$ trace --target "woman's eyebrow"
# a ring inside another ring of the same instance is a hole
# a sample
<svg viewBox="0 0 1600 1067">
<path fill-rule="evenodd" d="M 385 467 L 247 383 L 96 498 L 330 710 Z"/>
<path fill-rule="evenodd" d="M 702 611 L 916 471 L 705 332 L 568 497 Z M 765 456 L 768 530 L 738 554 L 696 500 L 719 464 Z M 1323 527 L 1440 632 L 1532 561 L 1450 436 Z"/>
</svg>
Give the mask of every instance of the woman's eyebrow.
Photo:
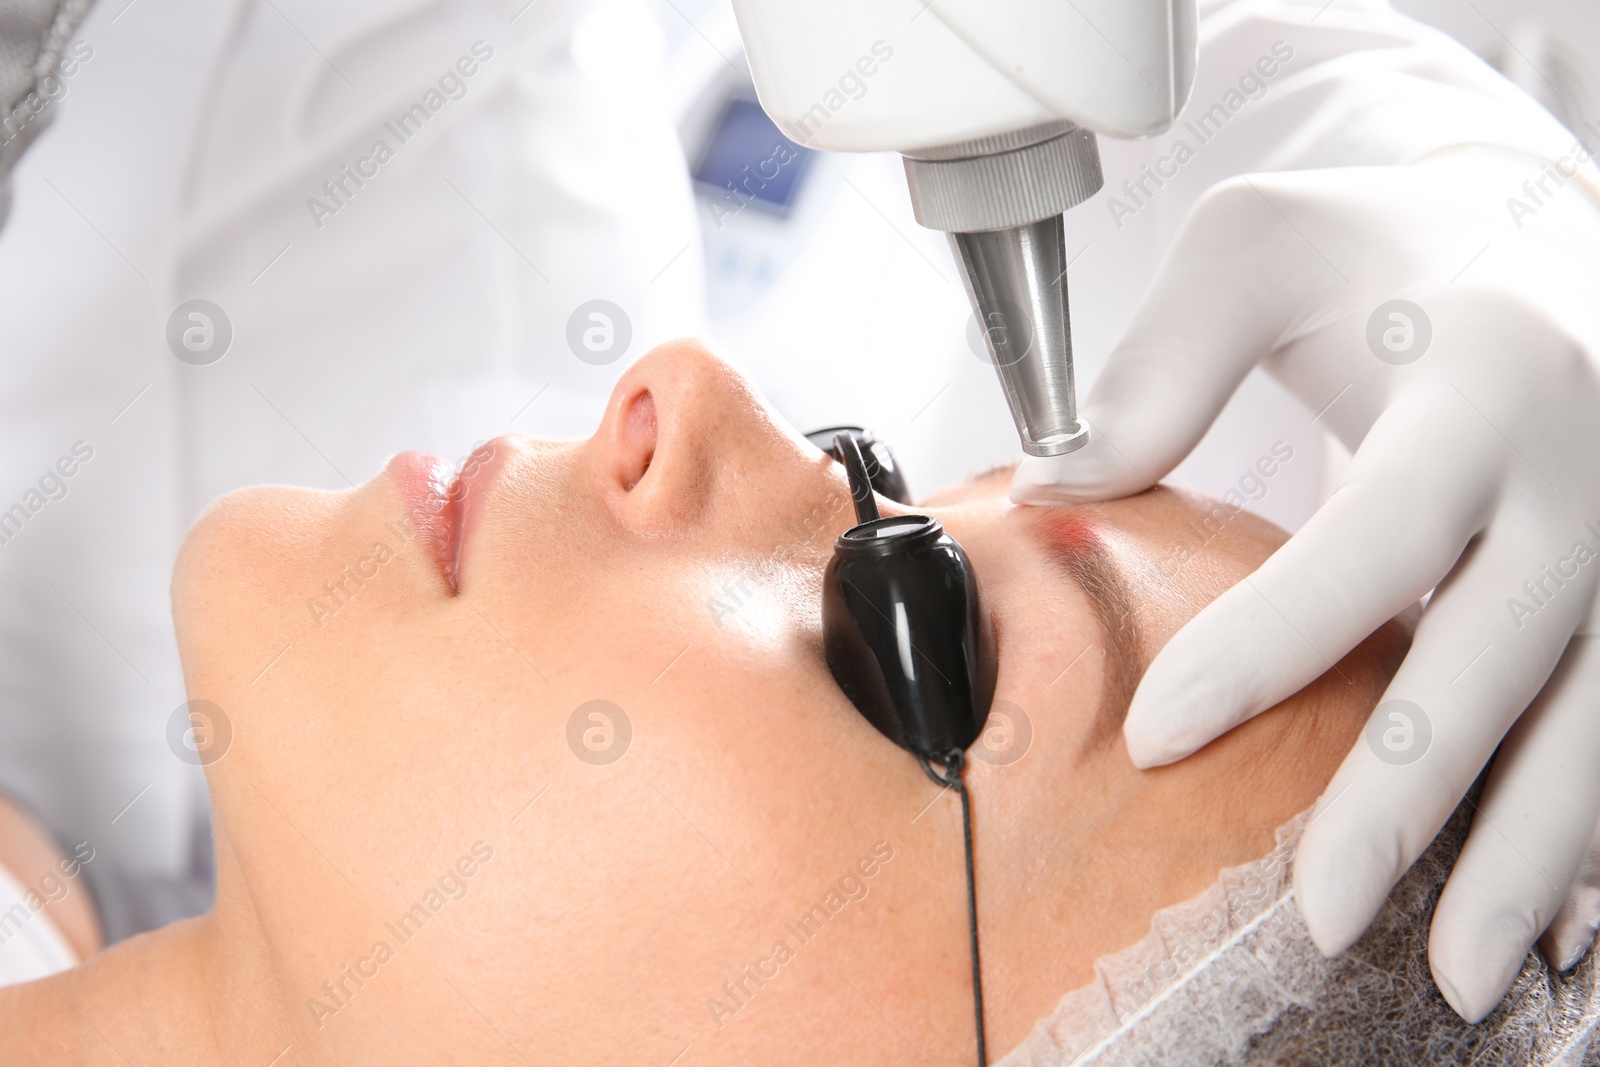
<svg viewBox="0 0 1600 1067">
<path fill-rule="evenodd" d="M 1138 617 L 1134 610 L 1130 588 L 1107 546 L 1088 521 L 1074 515 L 1056 515 L 1031 524 L 1040 546 L 1049 561 L 1067 579 L 1077 584 L 1087 596 L 1096 616 L 1104 651 L 1104 687 L 1089 744 L 1118 736 L 1135 691 L 1147 665 Z"/>
</svg>

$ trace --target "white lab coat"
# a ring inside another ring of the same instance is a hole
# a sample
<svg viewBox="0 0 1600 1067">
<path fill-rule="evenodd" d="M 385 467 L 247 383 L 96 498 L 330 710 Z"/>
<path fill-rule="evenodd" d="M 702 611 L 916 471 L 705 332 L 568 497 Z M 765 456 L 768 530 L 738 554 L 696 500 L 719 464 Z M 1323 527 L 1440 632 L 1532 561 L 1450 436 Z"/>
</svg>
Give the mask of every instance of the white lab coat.
<svg viewBox="0 0 1600 1067">
<path fill-rule="evenodd" d="M 166 722 L 184 700 L 165 589 L 177 544 L 200 507 L 230 488 L 267 481 L 336 488 L 368 478 L 393 451 L 416 447 L 459 458 L 476 442 L 510 429 L 560 436 L 588 433 L 619 371 L 656 340 L 708 331 L 799 427 L 859 419 L 895 443 L 918 491 L 1015 454 L 1015 438 L 990 370 L 968 350 L 966 305 L 942 239 L 913 223 L 897 161 L 877 156 L 852 161 L 827 214 L 770 300 L 733 320 L 706 320 L 696 208 L 672 126 L 689 91 L 672 57 L 725 39 L 721 4 L 496 0 L 341 0 L 341 4 L 174 1 L 165 5 L 100 5 L 81 31 L 95 52 L 72 82 L 56 127 L 18 168 L 13 218 L 0 240 L 0 301 L 6 359 L 0 369 L 0 509 L 82 440 L 94 454 L 0 551 L 0 781 L 31 801 L 63 833 L 138 871 L 182 870 L 205 799 L 198 771 L 169 752 Z M 1068 216 L 1075 335 L 1087 389 L 1195 197 L 1218 178 L 1261 169 L 1399 162 L 1481 134 L 1553 159 L 1573 137 L 1452 41 L 1373 4 L 1337 0 L 1319 13 L 1319 3 L 1202 3 L 1202 56 L 1191 104 L 1209 108 L 1281 39 L 1295 55 L 1158 189 L 1132 203 L 1121 185 L 1172 152 L 1185 127 L 1145 143 L 1102 142 L 1108 189 Z M 1178 477 L 1220 494 L 1279 439 L 1293 441 L 1300 464 L 1276 480 L 1259 510 L 1292 526 L 1313 508 L 1325 481 L 1323 435 L 1303 409 L 1257 375 Z M 480 40 L 494 50 L 417 135 L 358 186 L 347 180 L 338 211 L 324 191 Z M 233 323 L 232 349 L 211 367 L 180 364 L 165 342 L 168 314 L 191 297 L 218 303 Z M 565 339 L 570 312 L 595 297 L 624 307 L 635 337 L 625 359 L 599 367 L 574 359 Z"/>
</svg>

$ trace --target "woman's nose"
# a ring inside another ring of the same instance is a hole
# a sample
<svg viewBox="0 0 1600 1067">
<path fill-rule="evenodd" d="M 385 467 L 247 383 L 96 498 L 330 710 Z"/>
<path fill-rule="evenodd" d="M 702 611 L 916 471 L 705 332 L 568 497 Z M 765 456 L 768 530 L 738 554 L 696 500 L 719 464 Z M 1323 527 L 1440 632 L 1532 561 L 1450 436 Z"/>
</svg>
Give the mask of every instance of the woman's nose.
<svg viewBox="0 0 1600 1067">
<path fill-rule="evenodd" d="M 771 415 L 758 395 L 738 373 L 694 340 L 677 340 L 659 346 L 640 358 L 617 382 L 596 439 L 601 493 L 621 522 L 642 534 L 683 534 L 705 526 L 759 530 L 761 513 L 777 521 L 791 512 L 811 511 L 817 498 L 843 482 L 834 464 Z"/>
</svg>

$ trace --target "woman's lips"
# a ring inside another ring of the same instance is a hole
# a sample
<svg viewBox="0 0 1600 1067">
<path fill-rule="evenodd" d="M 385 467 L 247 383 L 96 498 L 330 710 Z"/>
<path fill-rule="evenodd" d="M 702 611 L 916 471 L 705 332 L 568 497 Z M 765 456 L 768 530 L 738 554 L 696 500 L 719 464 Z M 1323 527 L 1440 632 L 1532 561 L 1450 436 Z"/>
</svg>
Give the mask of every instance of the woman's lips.
<svg viewBox="0 0 1600 1067">
<path fill-rule="evenodd" d="M 483 511 L 488 492 L 507 448 L 503 437 L 476 447 L 458 471 L 443 459 L 423 452 L 401 452 L 390 459 L 384 470 L 407 508 L 402 525 L 410 530 L 429 553 L 452 594 L 458 593 L 463 544 Z"/>
<path fill-rule="evenodd" d="M 386 464 L 385 471 L 407 509 L 400 525 L 409 531 L 430 555 L 453 594 L 458 591 L 457 579 L 461 509 L 457 486 L 457 473 L 451 465 L 437 456 L 415 451 L 396 454 Z"/>
</svg>

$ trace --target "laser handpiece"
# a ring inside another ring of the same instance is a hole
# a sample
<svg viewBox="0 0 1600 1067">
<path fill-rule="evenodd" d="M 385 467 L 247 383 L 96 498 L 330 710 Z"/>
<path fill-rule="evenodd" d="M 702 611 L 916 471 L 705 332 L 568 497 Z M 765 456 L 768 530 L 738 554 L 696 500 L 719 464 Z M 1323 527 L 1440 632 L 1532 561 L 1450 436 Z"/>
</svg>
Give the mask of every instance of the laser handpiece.
<svg viewBox="0 0 1600 1067">
<path fill-rule="evenodd" d="M 1010 133 L 903 155 L 915 216 L 922 225 L 948 233 L 965 288 L 1015 422 L 1025 454 L 1051 457 L 1074 451 L 1088 441 L 1088 430 L 1077 416 L 1063 213 L 1094 194 L 1104 184 L 1095 134 L 1067 121 L 1057 121 Z"/>
<path fill-rule="evenodd" d="M 1190 96 L 1196 63 L 1198 14 L 1195 0 L 826 0 L 732 0 L 756 92 L 765 111 L 790 140 L 810 148 L 850 152 L 898 152 L 904 159 L 916 217 L 924 225 L 950 234 L 960 270 L 1026 452 L 1039 457 L 1072 452 L 1087 440 L 1077 412 L 1061 214 L 1102 187 L 1097 137 L 1146 138 L 1169 129 Z"/>
</svg>

